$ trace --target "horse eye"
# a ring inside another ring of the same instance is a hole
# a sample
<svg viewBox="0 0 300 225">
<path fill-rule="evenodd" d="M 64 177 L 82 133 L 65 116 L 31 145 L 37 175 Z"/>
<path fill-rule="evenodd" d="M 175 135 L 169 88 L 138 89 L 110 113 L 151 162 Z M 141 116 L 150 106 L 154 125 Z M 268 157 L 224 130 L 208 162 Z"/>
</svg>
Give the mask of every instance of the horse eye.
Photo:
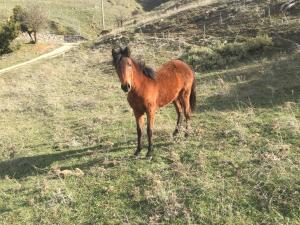
<svg viewBox="0 0 300 225">
<path fill-rule="evenodd" d="M 127 63 L 130 68 L 132 66 L 131 63 Z"/>
</svg>

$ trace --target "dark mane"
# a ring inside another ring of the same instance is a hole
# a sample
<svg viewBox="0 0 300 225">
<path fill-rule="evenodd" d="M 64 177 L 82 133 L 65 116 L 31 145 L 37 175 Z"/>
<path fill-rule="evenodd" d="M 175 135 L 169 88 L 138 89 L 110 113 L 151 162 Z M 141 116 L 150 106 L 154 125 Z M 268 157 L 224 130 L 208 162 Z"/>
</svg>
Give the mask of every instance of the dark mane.
<svg viewBox="0 0 300 225">
<path fill-rule="evenodd" d="M 141 70 L 143 74 L 151 79 L 155 79 L 156 75 L 155 71 L 150 67 L 146 65 L 144 61 L 140 60 L 136 60 L 131 58 L 134 63 L 135 64 L 137 65 L 140 70 Z M 123 55 L 121 51 L 118 52 L 115 52 L 113 55 L 113 65 L 117 68 L 119 67 L 123 57 L 127 57 Z"/>
<path fill-rule="evenodd" d="M 155 71 L 150 67 L 146 65 L 144 61 L 140 60 L 136 60 L 132 59 L 133 61 L 139 68 L 143 73 L 146 76 L 152 79 L 155 79 L 156 75 Z"/>
</svg>

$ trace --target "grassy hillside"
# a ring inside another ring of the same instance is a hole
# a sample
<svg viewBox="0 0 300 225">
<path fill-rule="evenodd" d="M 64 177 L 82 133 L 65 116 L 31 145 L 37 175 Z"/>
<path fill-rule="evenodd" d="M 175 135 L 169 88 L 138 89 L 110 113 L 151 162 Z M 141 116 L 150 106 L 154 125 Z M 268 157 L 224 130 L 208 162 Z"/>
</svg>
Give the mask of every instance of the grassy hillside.
<svg viewBox="0 0 300 225">
<path fill-rule="evenodd" d="M 108 60 L 111 51 L 79 49 L 59 58 L 17 71 L 1 76 L 1 159 L 0 168 L 2 180 L 0 186 L 1 200 L 0 204 L 2 223 L 7 224 L 31 223 L 56 224 L 114 224 L 118 223 L 143 224 L 162 222 L 166 223 L 235 224 L 297 224 L 299 220 L 299 136 L 300 132 L 299 81 L 299 63 L 300 53 L 278 59 L 262 61 L 233 69 L 197 75 L 198 83 L 198 108 L 193 117 L 191 138 L 185 139 L 182 135 L 174 140 L 170 137 L 175 125 L 175 113 L 173 107 L 168 107 L 158 112 L 155 131 L 155 161 L 132 158 L 136 139 L 134 118 Z M 154 66 L 173 56 L 170 51 L 172 47 L 165 49 L 158 46 L 143 45 L 133 48 L 136 55 L 145 54 L 147 58 L 159 54 L 159 61 L 150 61 Z"/>
<path fill-rule="evenodd" d="M 261 1 L 258 3 L 255 1 L 250 1 L 240 2 L 228 0 L 222 1 L 208 1 L 200 7 L 195 8 L 175 14 L 164 20 L 158 20 L 155 22 L 146 23 L 138 28 L 145 34 L 153 35 L 155 34 L 160 35 L 163 33 L 169 37 L 178 39 L 183 38 L 187 42 L 206 46 L 214 41 L 236 41 L 246 39 L 250 37 L 254 37 L 260 34 L 268 33 L 274 35 L 280 35 L 292 37 L 299 42 L 299 17 L 300 9 L 299 4 L 292 10 L 287 13 L 287 17 L 284 17 L 280 10 L 280 6 L 286 1 L 282 0 L 269 4 L 269 1 Z"/>
<path fill-rule="evenodd" d="M 24 45 L 20 45 L 18 50 L 16 50 L 12 53 L 8 54 L 6 54 L 0 57 L 0 69 L 3 69 L 13 65 L 27 61 L 39 56 L 40 55 L 44 54 L 60 46 L 57 44 L 38 44 L 34 45 L 28 44 L 22 44 Z"/>
<path fill-rule="evenodd" d="M 57 22 L 70 29 L 74 30 L 76 32 L 86 36 L 91 36 L 93 37 L 97 34 L 99 34 L 102 28 L 101 19 L 101 2 L 94 0 L 75 0 L 77 1 L 69 0 L 41 0 L 37 1 L 27 0 L 13 0 L 9 1 L 3 0 L 0 3 L 0 14 L 2 18 L 7 18 L 11 13 L 11 9 L 16 5 L 28 6 L 33 3 L 41 4 L 50 20 Z M 133 11 L 136 10 L 142 11 L 142 7 L 137 3 L 133 0 L 110 0 L 108 1 L 104 1 L 104 5 L 106 18 L 106 21 L 108 28 L 115 26 L 115 16 L 122 14 L 125 16 L 130 16 Z"/>
<path fill-rule="evenodd" d="M 92 46 L 82 46 L 60 57 L 35 64 L 0 76 L 0 215 L 2 224 L 203 224 L 298 224 L 300 220 L 300 156 L 300 64 L 300 52 L 295 38 L 288 34 L 296 22 L 296 15 L 291 15 L 284 29 L 279 29 L 282 25 L 275 22 L 271 29 L 264 23 L 259 25 L 272 39 L 273 44 L 262 54 L 262 49 L 231 65 L 223 66 L 216 70 L 197 71 L 197 109 L 192 118 L 190 137 L 185 138 L 183 134 L 174 139 L 170 136 L 176 124 L 176 114 L 172 105 L 158 111 L 154 135 L 155 158 L 150 162 L 144 159 L 146 147 L 139 160 L 132 157 L 136 142 L 135 121 L 111 64 L 111 46 L 130 43 L 135 58 L 144 58 L 148 64 L 155 67 L 172 58 L 178 58 L 190 48 L 200 47 L 205 43 L 212 49 L 219 40 L 232 43 L 232 34 L 225 35 L 226 29 L 212 29 L 206 34 L 211 38 L 194 39 L 193 29 L 170 30 L 170 36 L 157 32 L 157 37 L 143 33 L 124 33 L 120 39 L 105 39 Z M 181 20 L 183 25 L 187 24 L 203 8 L 197 8 L 195 14 L 185 13 L 161 21 L 173 27 L 174 19 Z M 248 32 L 242 32 L 236 43 L 245 43 Z M 282 31 L 279 41 L 272 34 L 272 30 Z M 230 28 L 238 30 L 242 23 L 237 23 Z M 159 26 L 155 22 L 152 29 L 158 30 Z M 273 21 L 280 19 L 274 15 Z"/>
</svg>

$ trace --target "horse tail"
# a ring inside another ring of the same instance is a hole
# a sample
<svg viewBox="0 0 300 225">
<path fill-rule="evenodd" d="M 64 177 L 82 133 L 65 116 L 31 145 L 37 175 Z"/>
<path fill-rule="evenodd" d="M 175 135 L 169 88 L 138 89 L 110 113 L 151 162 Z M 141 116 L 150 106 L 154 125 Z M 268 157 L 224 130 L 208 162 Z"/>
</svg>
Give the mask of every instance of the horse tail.
<svg viewBox="0 0 300 225">
<path fill-rule="evenodd" d="M 194 79 L 191 90 L 190 99 L 189 98 L 190 103 L 191 111 L 194 112 L 196 107 L 196 79 L 194 76 Z"/>
</svg>

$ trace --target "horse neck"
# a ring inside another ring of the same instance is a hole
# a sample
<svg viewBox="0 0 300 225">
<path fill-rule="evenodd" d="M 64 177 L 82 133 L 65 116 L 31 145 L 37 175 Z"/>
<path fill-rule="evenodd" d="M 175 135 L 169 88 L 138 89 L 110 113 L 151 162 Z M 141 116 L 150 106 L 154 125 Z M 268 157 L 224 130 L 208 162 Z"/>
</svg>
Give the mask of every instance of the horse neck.
<svg viewBox="0 0 300 225">
<path fill-rule="evenodd" d="M 132 76 L 133 81 L 133 85 L 135 92 L 140 92 L 142 87 L 143 86 L 144 86 L 147 79 L 143 73 L 139 68 L 138 65 L 134 64 L 135 66 L 134 65 L 133 78 Z"/>
</svg>

